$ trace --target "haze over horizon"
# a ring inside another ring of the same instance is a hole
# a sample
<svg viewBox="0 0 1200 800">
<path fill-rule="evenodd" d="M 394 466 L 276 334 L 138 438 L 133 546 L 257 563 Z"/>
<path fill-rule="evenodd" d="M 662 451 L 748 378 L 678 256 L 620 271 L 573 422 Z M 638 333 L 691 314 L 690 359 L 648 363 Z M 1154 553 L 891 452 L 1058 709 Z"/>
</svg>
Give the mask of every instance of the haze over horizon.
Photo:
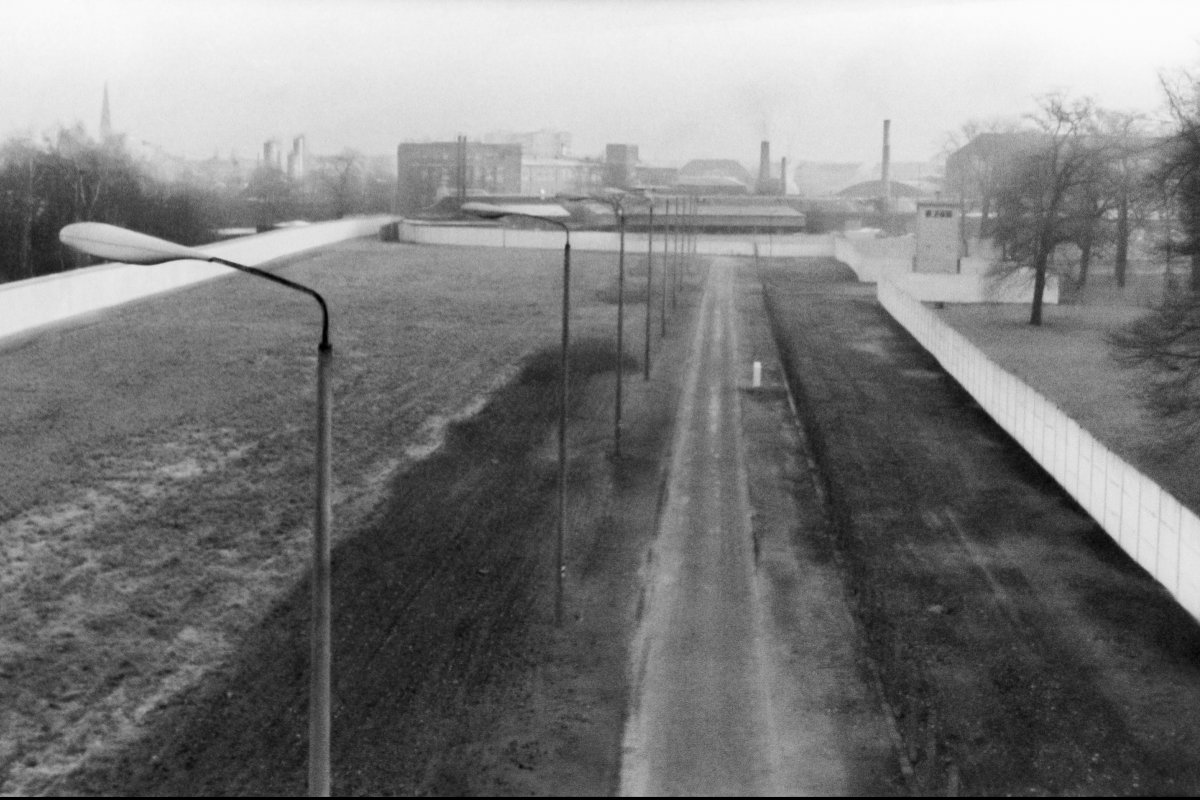
<svg viewBox="0 0 1200 800">
<path fill-rule="evenodd" d="M 0 5 L 0 136 L 44 134 L 78 121 L 95 134 L 106 83 L 116 131 L 192 159 L 219 153 L 253 157 L 266 139 L 306 135 L 311 153 L 333 153 L 349 147 L 371 154 L 390 154 L 401 141 L 479 138 L 492 131 L 565 130 L 573 135 L 573 155 L 599 155 L 609 141 L 638 145 L 643 161 L 676 166 L 692 158 L 732 158 L 756 164 L 760 140 L 771 140 L 774 158 L 871 163 L 879 158 L 882 119 L 892 119 L 892 159 L 924 161 L 941 151 L 947 135 L 972 118 L 1017 118 L 1035 109 L 1037 98 L 1055 90 L 1093 98 L 1106 108 L 1155 112 L 1163 101 L 1158 75 L 1200 63 L 1200 3 L 1182 0 L 1058 0 L 841 0 L 655 0 L 651 2 L 514 0 L 175 0 L 18 0 Z"/>
</svg>

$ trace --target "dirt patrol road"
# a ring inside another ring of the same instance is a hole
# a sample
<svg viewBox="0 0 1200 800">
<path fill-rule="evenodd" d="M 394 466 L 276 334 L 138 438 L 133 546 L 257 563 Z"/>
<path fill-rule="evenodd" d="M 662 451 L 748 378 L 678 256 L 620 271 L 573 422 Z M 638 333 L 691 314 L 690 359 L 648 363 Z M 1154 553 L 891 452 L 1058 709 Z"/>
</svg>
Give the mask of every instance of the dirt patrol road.
<svg viewBox="0 0 1200 800">
<path fill-rule="evenodd" d="M 880 771 L 848 768 L 853 758 L 886 762 L 889 746 L 881 718 L 873 711 L 857 665 L 852 626 L 838 590 L 829 591 L 812 559 L 798 559 L 792 535 L 797 517 L 787 506 L 803 500 L 780 428 L 788 426 L 785 391 L 739 388 L 739 374 L 749 371 L 749 356 L 772 350 L 766 330 L 745 328 L 762 319 L 761 296 L 745 264 L 732 259 L 715 259 L 710 269 L 696 324 L 678 412 L 668 488 L 644 596 L 642 624 L 633 649 L 635 683 L 623 747 L 621 790 L 622 795 L 757 795 L 857 793 L 858 775 Z M 799 605 L 825 621 L 822 636 L 807 636 L 788 611 Z M 752 503 L 745 448 L 757 440 L 768 444 L 754 455 L 755 467 L 777 465 L 756 478 Z M 748 315 L 739 306 L 756 303 Z"/>
</svg>

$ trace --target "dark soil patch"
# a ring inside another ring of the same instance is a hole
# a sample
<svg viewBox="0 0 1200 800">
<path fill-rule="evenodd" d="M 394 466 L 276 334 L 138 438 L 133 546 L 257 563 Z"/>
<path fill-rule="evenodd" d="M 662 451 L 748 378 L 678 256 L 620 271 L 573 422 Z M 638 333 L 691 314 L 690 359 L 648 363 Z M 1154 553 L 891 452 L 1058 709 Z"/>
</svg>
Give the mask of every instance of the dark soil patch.
<svg viewBox="0 0 1200 800">
<path fill-rule="evenodd" d="M 869 652 L 905 743 L 910 789 L 918 793 L 1019 794 L 1196 793 L 1200 788 L 1200 766 L 1187 753 L 1200 745 L 1200 662 L 1188 658 L 1200 644 L 1200 629 L 1146 573 L 1131 562 L 951 380 L 925 377 L 940 370 L 924 350 L 878 307 L 871 287 L 855 285 L 849 271 L 832 261 L 800 260 L 764 272 L 769 308 L 793 391 L 827 484 L 840 556 L 846 564 L 857 614 L 869 639 Z"/>
<path fill-rule="evenodd" d="M 334 554 L 333 789 L 338 794 L 415 794 L 522 793 L 522 788 L 496 781 L 498 756 L 489 738 L 504 716 L 528 701 L 528 676 L 543 665 L 562 634 L 551 627 L 557 461 L 547 457 L 546 439 L 557 413 L 557 352 L 537 353 L 515 381 L 496 394 L 478 416 L 452 427 L 442 449 L 397 479 L 377 520 Z M 307 581 L 282 600 L 246 638 L 233 663 L 166 707 L 152 711 L 148 734 L 140 745 L 93 764 L 59 789 L 64 792 L 145 795 L 296 795 L 305 792 L 307 709 L 309 590 Z M 597 536 L 583 560 L 584 575 L 631 581 L 638 546 L 631 548 L 628 523 L 608 515 L 580 525 L 583 537 Z M 589 382 L 612 367 L 612 346 L 585 340 L 572 357 L 574 416 L 586 412 Z M 617 722 L 608 724 L 609 751 L 574 789 L 603 794 L 613 778 L 624 697 L 619 693 L 609 700 Z M 527 748 L 507 754 L 517 765 L 543 762 L 546 753 Z M 623 678 L 619 628 L 606 669 Z M 628 461 L 623 470 L 656 473 L 656 458 Z M 639 449 L 661 447 L 663 438 L 651 436 Z"/>
<path fill-rule="evenodd" d="M 566 623 L 555 629 L 553 607 L 559 352 L 553 347 L 533 354 L 515 379 L 496 393 L 478 414 L 449 428 L 442 448 L 395 479 L 385 502 L 355 536 L 335 549 L 333 561 L 333 791 L 337 794 L 423 794 L 446 795 L 611 794 L 617 785 L 626 691 L 628 644 L 636 620 L 639 563 L 657 527 L 660 468 L 669 440 L 686 323 L 683 313 L 672 323 L 677 333 L 655 342 L 655 381 L 643 382 L 628 354 L 623 458 L 611 459 L 612 370 L 617 355 L 611 341 L 585 338 L 572 343 Z M 145 715 L 137 743 L 99 756 L 51 788 L 55 794 L 191 795 L 299 795 L 306 791 L 309 587 L 305 579 L 245 635 L 224 667 Z"/>
</svg>

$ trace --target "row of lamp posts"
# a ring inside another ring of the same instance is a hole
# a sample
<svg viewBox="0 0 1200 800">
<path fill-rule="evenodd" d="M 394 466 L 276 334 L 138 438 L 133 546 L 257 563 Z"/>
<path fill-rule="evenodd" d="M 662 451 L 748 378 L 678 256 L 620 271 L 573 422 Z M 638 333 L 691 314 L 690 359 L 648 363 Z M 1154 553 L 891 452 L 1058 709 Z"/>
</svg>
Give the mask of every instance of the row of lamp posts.
<svg viewBox="0 0 1200 800">
<path fill-rule="evenodd" d="M 331 496 L 332 346 L 329 335 L 329 313 L 324 297 L 312 288 L 271 273 L 165 240 L 102 223 L 86 222 L 68 225 L 59 232 L 62 243 L 89 255 L 118 262 L 151 265 L 181 260 L 198 260 L 220 264 L 309 295 L 318 302 L 321 313 L 321 335 L 317 350 L 316 502 L 312 548 L 312 569 L 308 784 L 309 796 L 330 796 L 331 569 L 330 538 L 332 509 Z M 565 567 L 567 428 L 570 316 L 570 227 L 563 221 L 547 216 L 521 212 L 483 203 L 465 203 L 462 210 L 482 218 L 525 217 L 553 224 L 564 231 L 558 426 L 558 516 L 556 538 L 555 625 L 562 625 Z M 625 218 L 624 196 L 596 197 L 613 207 L 619 234 L 618 275 L 617 372 L 614 424 L 614 455 L 620 457 L 623 369 Z M 683 234 L 683 198 L 675 198 L 675 216 L 671 216 L 672 202 L 668 197 L 663 216 L 664 225 L 662 335 L 666 335 L 666 277 L 671 273 L 673 308 L 682 265 L 688 237 Z M 654 245 L 654 201 L 649 200 L 644 378 L 650 379 L 650 332 Z M 674 262 L 668 258 L 668 245 L 672 240 L 672 221 L 674 226 Z"/>
</svg>

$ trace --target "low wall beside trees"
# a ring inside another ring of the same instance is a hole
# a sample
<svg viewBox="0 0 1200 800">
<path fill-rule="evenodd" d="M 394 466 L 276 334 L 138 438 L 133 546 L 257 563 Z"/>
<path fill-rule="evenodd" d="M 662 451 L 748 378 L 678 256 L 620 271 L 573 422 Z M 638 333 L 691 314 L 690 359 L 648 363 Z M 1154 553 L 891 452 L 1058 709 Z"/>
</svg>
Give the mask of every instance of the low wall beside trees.
<svg viewBox="0 0 1200 800">
<path fill-rule="evenodd" d="M 880 304 L 955 378 L 982 408 L 1040 464 L 1134 560 L 1164 586 L 1190 614 L 1200 620 L 1200 518 L 1166 491 L 1111 451 L 1050 401 L 1021 380 L 994 363 L 983 352 L 895 282 L 884 277 L 876 286 Z"/>
<path fill-rule="evenodd" d="M 856 233 L 852 232 L 834 236 L 834 257 L 851 268 L 861 282 L 876 283 L 883 275 L 911 271 L 915 252 L 915 240 L 912 236 L 894 237 L 880 237 L 873 233 Z"/>
<path fill-rule="evenodd" d="M 993 273 L 991 260 L 977 257 L 964 257 L 959 260 L 960 272 L 956 274 L 938 273 L 920 273 L 914 271 L 915 241 L 913 237 L 879 237 L 872 233 L 847 233 L 834 237 L 834 257 L 852 268 L 860 281 L 876 283 L 887 280 L 901 286 L 906 293 L 922 301 L 956 303 L 1031 303 L 1034 286 L 1034 277 L 1031 268 L 1018 268 L 1007 272 Z M 1053 304 L 1059 302 L 1059 284 L 1057 276 L 1048 276 L 1043 302 Z"/>
</svg>

